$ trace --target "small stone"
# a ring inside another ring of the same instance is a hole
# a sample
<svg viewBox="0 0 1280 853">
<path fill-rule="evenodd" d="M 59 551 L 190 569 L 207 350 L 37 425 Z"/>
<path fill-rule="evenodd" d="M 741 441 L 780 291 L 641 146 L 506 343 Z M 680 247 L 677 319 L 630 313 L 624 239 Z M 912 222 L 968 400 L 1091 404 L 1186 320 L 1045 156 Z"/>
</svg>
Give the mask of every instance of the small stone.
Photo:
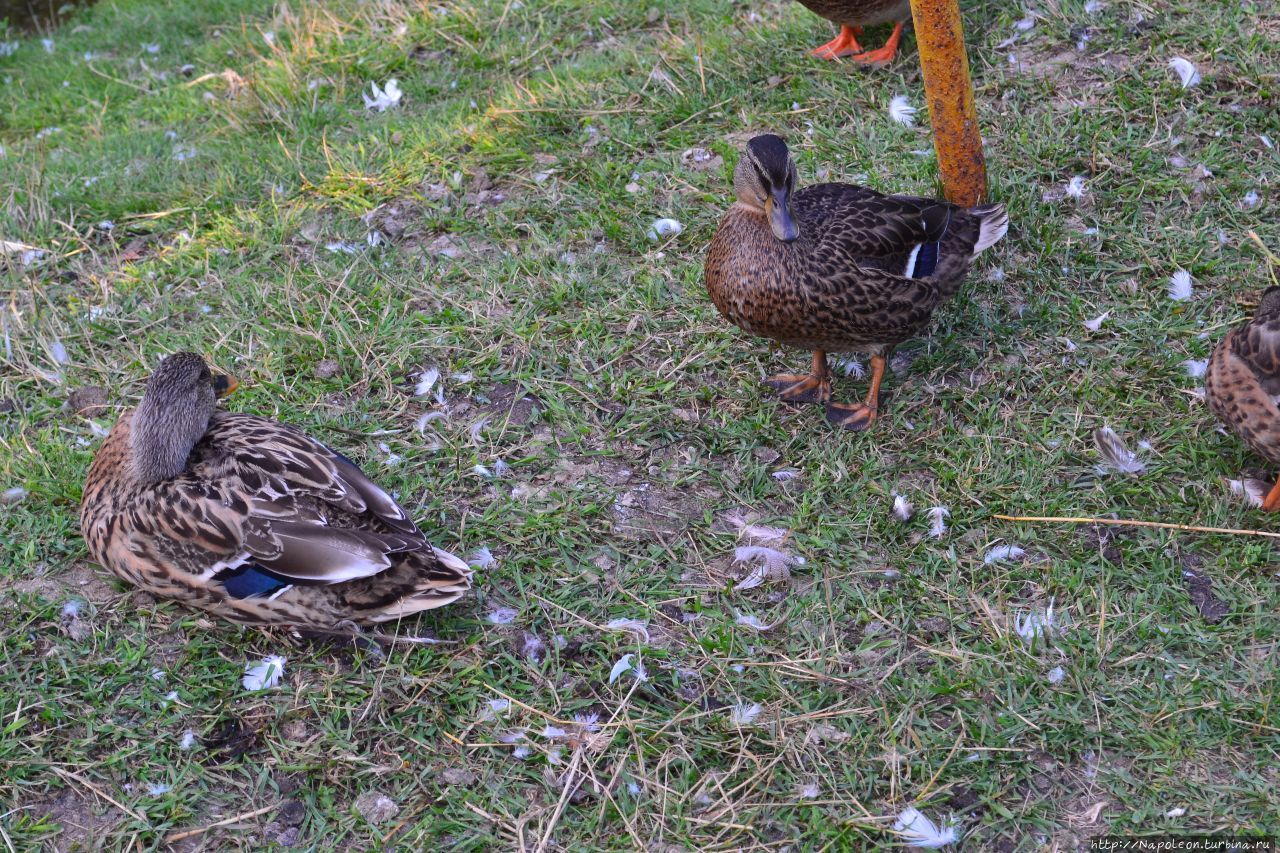
<svg viewBox="0 0 1280 853">
<path fill-rule="evenodd" d="M 105 412 L 108 397 L 106 390 L 98 386 L 86 386 L 72 391 L 67 400 L 67 408 L 76 415 L 87 417 L 95 417 Z"/>
<path fill-rule="evenodd" d="M 337 361 L 330 359 L 326 359 L 319 362 L 314 369 L 314 374 L 317 379 L 329 379 L 337 375 L 341 372 L 341 367 Z"/>
<path fill-rule="evenodd" d="M 395 801 L 380 792 L 374 791 L 369 791 L 360 795 L 355 802 L 355 808 L 360 815 L 371 824 L 378 824 L 383 823 L 395 817 L 399 812 L 399 806 Z"/>
</svg>

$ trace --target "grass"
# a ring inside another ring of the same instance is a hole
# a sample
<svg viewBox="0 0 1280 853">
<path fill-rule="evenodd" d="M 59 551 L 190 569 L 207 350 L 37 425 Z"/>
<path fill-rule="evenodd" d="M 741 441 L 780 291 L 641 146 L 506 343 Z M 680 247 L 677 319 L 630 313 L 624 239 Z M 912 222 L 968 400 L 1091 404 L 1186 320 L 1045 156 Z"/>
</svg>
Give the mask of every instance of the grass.
<svg viewBox="0 0 1280 853">
<path fill-rule="evenodd" d="M 1047 4 L 1012 46 L 1020 7 L 968 3 L 965 19 L 994 196 L 1009 205 L 1014 227 L 924 337 L 901 348 L 886 416 L 869 435 L 833 434 L 816 409 L 783 407 L 759 388 L 760 376 L 805 365 L 805 354 L 773 351 L 721 321 L 701 287 L 701 255 L 728 200 L 728 171 L 748 134 L 773 129 L 792 140 L 803 182 L 825 175 L 912 194 L 937 191 L 928 129 L 890 123 L 887 102 L 900 92 L 924 107 L 913 39 L 893 67 L 871 73 L 806 57 L 830 29 L 797 4 L 583 0 L 266 4 L 242 0 L 172 4 L 103 0 L 44 36 L 10 32 L 18 52 L 0 59 L 0 237 L 44 249 L 41 260 L 4 262 L 0 487 L 27 494 L 0 507 L 0 599 L 5 615 L 0 723 L 0 837 L 10 849 L 236 848 L 661 849 L 844 849 L 894 845 L 893 818 L 910 803 L 937 820 L 954 813 L 970 850 L 1076 849 L 1101 833 L 1280 832 L 1276 698 L 1280 560 L 1269 541 L 1164 531 L 1010 524 L 992 514 L 1104 515 L 1266 530 L 1271 521 L 1228 492 L 1227 478 L 1275 475 L 1216 427 L 1182 368 L 1243 317 L 1269 277 L 1247 230 L 1275 249 L 1276 115 L 1277 19 L 1262 3 Z M 103 427 L 134 400 L 159 357 L 192 348 L 243 379 L 231 407 L 288 419 L 348 454 L 399 495 L 439 545 L 467 555 L 486 545 L 496 557 L 467 601 L 402 627 L 451 644 L 393 650 L 384 661 L 227 625 L 125 588 L 88 562 L 75 520 L 81 483 Z M 807 559 L 790 582 L 734 591 L 732 512 L 791 530 L 788 548 Z M 1143 451 L 1143 476 L 1098 476 L 1090 434 L 1106 423 Z M 250 695 L 239 686 L 244 664 L 275 652 L 289 657 L 282 686 Z M 393 76 L 407 93 L 399 108 L 365 111 L 359 93 Z M 1029 646 L 1014 624 L 1052 603 L 1062 628 Z M 89 420 L 66 407 L 73 389 L 105 388 L 109 408 Z M 442 370 L 446 406 L 411 396 L 417 372 Z M 1205 80 L 1183 91 L 1165 64 L 1175 54 L 1195 61 Z M 655 217 L 675 216 L 686 230 L 657 246 L 644 233 Z M 1190 302 L 1166 298 L 1167 277 L 1182 267 L 1196 279 Z M 649 680 L 607 676 L 625 653 L 638 654 Z M 923 509 L 948 505 L 951 529 L 933 539 Z M 618 617 L 646 621 L 650 641 L 603 627 Z M 707 171 L 681 163 L 693 145 L 725 158 Z M 995 543 L 1019 544 L 1026 559 L 984 564 Z M 888 513 L 896 490 L 921 511 L 905 525 Z M 436 408 L 436 443 L 416 430 L 416 417 Z M 501 458 L 512 467 L 502 480 L 473 473 Z M 1073 175 L 1087 180 L 1083 199 L 1059 198 Z M 597 734 L 570 722 L 597 713 Z M 1098 332 L 1081 323 L 1109 310 Z"/>
</svg>

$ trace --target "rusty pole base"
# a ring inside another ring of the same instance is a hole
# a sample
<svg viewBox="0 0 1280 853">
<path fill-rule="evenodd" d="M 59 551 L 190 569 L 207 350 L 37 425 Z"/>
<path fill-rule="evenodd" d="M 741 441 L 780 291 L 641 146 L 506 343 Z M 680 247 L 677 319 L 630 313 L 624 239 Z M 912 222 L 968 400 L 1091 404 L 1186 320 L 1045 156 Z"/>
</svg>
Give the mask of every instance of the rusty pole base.
<svg viewBox="0 0 1280 853">
<path fill-rule="evenodd" d="M 934 141 L 945 195 L 948 201 L 968 207 L 980 204 L 986 193 L 986 169 L 964 42 L 963 29 L 957 0 L 910 0 L 914 25 L 934 135 Z"/>
</svg>

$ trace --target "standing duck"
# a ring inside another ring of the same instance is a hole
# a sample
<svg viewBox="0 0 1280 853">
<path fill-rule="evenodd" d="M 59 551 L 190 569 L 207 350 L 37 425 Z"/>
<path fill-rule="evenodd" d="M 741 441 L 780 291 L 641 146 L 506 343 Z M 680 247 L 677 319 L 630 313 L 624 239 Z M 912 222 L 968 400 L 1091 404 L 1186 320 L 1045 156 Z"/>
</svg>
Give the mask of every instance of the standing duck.
<svg viewBox="0 0 1280 853">
<path fill-rule="evenodd" d="M 704 271 L 708 293 L 721 314 L 746 331 L 813 352 L 813 370 L 807 375 L 778 374 L 765 380 L 787 401 L 824 403 L 829 422 L 851 430 L 866 430 L 878 416 L 880 383 L 893 346 L 925 329 L 933 310 L 959 288 L 976 256 L 1005 236 L 1009 220 L 1002 205 L 967 208 L 936 200 L 903 196 L 887 196 L 863 187 L 839 183 L 818 184 L 796 191 L 797 170 L 782 138 L 768 133 L 750 140 L 733 173 L 736 201 L 722 219 L 710 245 Z M 831 376 L 825 355 L 829 352 L 868 352 L 871 366 L 870 390 L 864 403 L 831 403 Z"/>
<path fill-rule="evenodd" d="M 213 373 L 200 355 L 183 351 L 165 358 L 148 381 L 140 405 L 120 417 L 96 455 L 84 486 L 80 524 L 92 558 L 125 580 L 157 596 L 175 599 L 239 623 L 290 626 L 320 634 L 357 635 L 359 626 L 385 622 L 451 603 L 469 589 L 471 571 L 462 559 L 430 545 L 403 508 L 347 459 L 296 429 L 268 418 L 216 410 L 216 398 L 235 389 L 235 380 Z"/>
<path fill-rule="evenodd" d="M 799 0 L 810 11 L 839 25 L 842 30 L 834 39 L 812 51 L 815 56 L 826 59 L 849 56 L 855 62 L 870 64 L 888 63 L 895 57 L 906 21 L 911 17 L 910 0 Z M 857 40 L 864 27 L 893 22 L 894 28 L 885 45 L 877 50 L 865 50 Z"/>
<path fill-rule="evenodd" d="M 1280 287 L 1272 287 L 1265 291 L 1253 318 L 1227 334 L 1215 347 L 1210 357 L 1205 376 L 1205 393 L 1211 411 L 1255 452 L 1273 464 L 1280 464 L 1280 409 L 1276 401 L 1280 391 Z M 1280 510 L 1280 479 L 1261 504 L 1264 510 L 1270 512 Z"/>
</svg>

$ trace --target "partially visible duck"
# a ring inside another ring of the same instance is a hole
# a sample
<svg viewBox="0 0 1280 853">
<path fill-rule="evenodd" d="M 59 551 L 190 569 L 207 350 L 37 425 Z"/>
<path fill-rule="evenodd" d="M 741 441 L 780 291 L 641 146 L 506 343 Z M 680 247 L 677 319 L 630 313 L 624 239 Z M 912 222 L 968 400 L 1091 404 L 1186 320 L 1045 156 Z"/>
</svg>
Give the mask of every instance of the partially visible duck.
<svg viewBox="0 0 1280 853">
<path fill-rule="evenodd" d="M 1253 318 L 1230 332 L 1216 345 L 1210 357 L 1205 376 L 1205 396 L 1213 413 L 1255 452 L 1274 465 L 1280 465 L 1280 409 L 1276 402 L 1280 394 L 1280 287 L 1272 287 L 1265 291 Z M 1280 510 L 1280 479 L 1263 501 L 1262 509 L 1269 512 Z"/>
<path fill-rule="evenodd" d="M 750 140 L 734 171 L 735 202 L 722 219 L 710 245 L 704 271 L 710 298 L 727 319 L 749 332 L 813 352 L 813 369 L 806 375 L 781 374 L 765 380 L 785 401 L 825 403 L 828 421 L 850 430 L 866 430 L 878 416 L 880 384 L 893 346 L 925 329 L 934 310 L 960 287 L 975 257 L 1005 236 L 1009 219 L 1001 204 L 967 208 L 932 199 L 885 195 L 861 186 L 839 183 L 820 184 L 796 190 L 797 170 L 783 139 L 768 133 Z M 871 355 L 871 387 L 864 403 L 831 403 L 831 376 L 827 362 L 827 352 L 862 352 Z"/>
<path fill-rule="evenodd" d="M 121 416 L 94 458 L 83 492 L 80 526 L 93 558 L 125 580 L 157 596 L 176 600 L 239 623 L 290 626 L 326 634 L 357 634 L 359 627 L 394 620 L 456 601 L 470 586 L 471 569 L 459 558 L 430 544 L 403 508 L 347 459 L 299 430 L 269 418 L 217 410 L 215 398 L 234 389 L 235 380 L 213 373 L 200 355 L 182 351 L 163 360 L 148 381 L 141 404 Z"/>
<path fill-rule="evenodd" d="M 910 0 L 799 0 L 803 5 L 816 14 L 841 26 L 840 33 L 834 39 L 812 51 L 814 55 L 828 60 L 846 56 L 857 62 L 871 64 L 884 64 L 892 61 L 896 54 L 905 24 L 911 17 Z M 885 46 L 875 50 L 867 50 L 859 44 L 857 37 L 862 34 L 863 28 L 884 23 L 894 23 L 894 28 Z"/>
</svg>

